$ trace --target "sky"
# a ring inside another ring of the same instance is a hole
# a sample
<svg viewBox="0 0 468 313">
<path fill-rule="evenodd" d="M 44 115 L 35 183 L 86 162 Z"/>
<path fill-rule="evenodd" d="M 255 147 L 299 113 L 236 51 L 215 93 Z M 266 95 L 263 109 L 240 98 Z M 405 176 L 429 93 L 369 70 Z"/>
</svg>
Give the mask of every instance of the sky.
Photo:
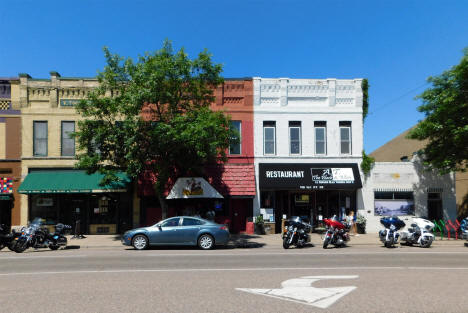
<svg viewBox="0 0 468 313">
<path fill-rule="evenodd" d="M 215 62 L 223 64 L 223 77 L 245 77 L 336 78 L 340 79 L 365 78 L 369 80 L 370 108 L 364 126 L 364 147 L 368 154 L 414 125 L 425 116 L 417 111 L 420 101 L 413 98 L 431 85 L 426 82 L 427 77 L 438 75 L 460 62 L 463 48 L 468 46 L 468 0 L 417 1 L 351 0 L 318 1 L 312 0 L 246 0 L 226 1 L 222 0 L 186 1 L 106 1 L 102 0 L 84 1 L 26 1 L 2 1 L 0 8 L 0 77 L 16 76 L 20 73 L 27 73 L 34 78 L 49 78 L 49 71 L 58 71 L 62 76 L 94 77 L 104 66 L 103 46 L 108 46 L 113 53 L 134 58 L 146 52 L 160 49 L 165 38 L 170 39 L 176 48 L 184 47 L 190 56 L 195 57 L 205 47 L 212 53 Z"/>
</svg>

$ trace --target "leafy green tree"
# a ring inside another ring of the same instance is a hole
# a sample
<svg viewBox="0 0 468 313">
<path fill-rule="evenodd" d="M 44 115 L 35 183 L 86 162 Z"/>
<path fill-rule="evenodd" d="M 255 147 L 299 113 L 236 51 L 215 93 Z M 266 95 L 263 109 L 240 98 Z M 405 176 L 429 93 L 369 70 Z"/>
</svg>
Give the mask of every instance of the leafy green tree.
<svg viewBox="0 0 468 313">
<path fill-rule="evenodd" d="M 423 104 L 418 107 L 418 111 L 425 113 L 425 119 L 419 122 L 415 128 L 409 132 L 408 137 L 412 139 L 425 140 L 429 142 L 423 150 L 425 164 L 430 168 L 438 169 L 440 173 L 447 173 L 451 171 L 466 171 L 467 167 L 468 153 L 468 48 L 466 48 L 460 63 L 438 76 L 428 78 L 428 82 L 432 83 L 432 87 L 424 91 L 418 98 L 422 99 Z"/>
<path fill-rule="evenodd" d="M 104 49 L 107 64 L 102 72 L 98 74 L 99 87 L 91 92 L 86 100 L 81 101 L 77 109 L 84 119 L 78 122 L 78 130 L 75 134 L 79 148 L 77 167 L 87 169 L 88 173 L 99 172 L 105 175 L 102 183 L 111 183 L 118 180 L 117 171 L 124 171 L 133 178 L 146 171 L 150 171 L 155 174 L 157 181 L 155 186 L 165 218 L 167 211 L 167 206 L 163 195 L 168 183 L 179 176 L 200 174 L 204 165 L 211 162 L 222 162 L 226 160 L 226 150 L 233 135 L 229 118 L 222 112 L 212 112 L 209 107 L 214 100 L 214 88 L 224 81 L 220 75 L 222 69 L 221 65 L 212 63 L 210 54 L 205 50 L 194 59 L 190 59 L 183 49 L 174 53 L 171 42 L 165 41 L 162 49 L 153 53 L 147 53 L 139 58 L 136 62 L 129 58 L 125 59 Z"/>
</svg>

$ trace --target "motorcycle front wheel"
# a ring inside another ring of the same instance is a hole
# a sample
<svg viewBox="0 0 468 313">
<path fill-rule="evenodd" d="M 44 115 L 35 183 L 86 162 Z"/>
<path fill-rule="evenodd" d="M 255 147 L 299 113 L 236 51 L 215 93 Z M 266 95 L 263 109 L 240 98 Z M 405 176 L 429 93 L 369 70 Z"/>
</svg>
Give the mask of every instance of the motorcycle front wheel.
<svg viewBox="0 0 468 313">
<path fill-rule="evenodd" d="M 330 239 L 331 238 L 326 237 L 324 240 L 323 244 L 323 248 L 326 249 L 329 243 Z"/>
<path fill-rule="evenodd" d="M 15 248 L 13 248 L 16 253 L 20 253 L 24 252 L 27 249 L 28 245 L 27 247 L 27 242 L 25 241 L 18 241 L 14 247 Z"/>
<path fill-rule="evenodd" d="M 289 238 L 287 237 L 286 236 L 283 240 L 283 247 L 284 249 L 288 249 L 290 245 L 289 242 Z"/>
<path fill-rule="evenodd" d="M 426 240 L 422 238 L 421 241 L 421 247 L 424 248 L 428 248 L 430 247 L 432 243 L 432 239 L 430 239 Z"/>
<path fill-rule="evenodd" d="M 53 244 L 49 245 L 49 248 L 52 250 L 56 250 L 60 247 L 57 245 L 51 245 Z"/>
</svg>

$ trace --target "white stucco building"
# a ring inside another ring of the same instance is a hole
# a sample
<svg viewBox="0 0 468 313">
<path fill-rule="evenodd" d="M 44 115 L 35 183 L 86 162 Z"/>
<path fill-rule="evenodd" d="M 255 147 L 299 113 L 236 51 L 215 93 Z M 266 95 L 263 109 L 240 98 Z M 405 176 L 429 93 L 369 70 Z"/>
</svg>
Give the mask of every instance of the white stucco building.
<svg viewBox="0 0 468 313">
<path fill-rule="evenodd" d="M 362 160 L 363 140 L 363 129 L 362 112 L 363 98 L 360 79 L 345 80 L 325 79 L 254 78 L 254 136 L 257 195 L 254 202 L 254 216 L 264 212 L 278 227 L 282 216 L 301 215 L 308 215 L 315 224 L 322 218 L 337 214 L 347 214 L 352 210 L 363 209 L 362 182 L 359 166 Z"/>
<path fill-rule="evenodd" d="M 359 212 L 367 218 L 367 232 L 377 232 L 381 229 L 380 218 L 384 216 L 397 215 L 405 222 L 407 226 L 411 225 L 413 217 L 422 217 L 432 220 L 453 220 L 457 218 L 455 188 L 455 177 L 453 173 L 440 176 L 436 171 L 428 171 L 424 169 L 419 157 L 415 155 L 411 160 L 402 162 L 376 162 L 367 179 L 364 180 L 363 194 L 365 210 Z"/>
</svg>

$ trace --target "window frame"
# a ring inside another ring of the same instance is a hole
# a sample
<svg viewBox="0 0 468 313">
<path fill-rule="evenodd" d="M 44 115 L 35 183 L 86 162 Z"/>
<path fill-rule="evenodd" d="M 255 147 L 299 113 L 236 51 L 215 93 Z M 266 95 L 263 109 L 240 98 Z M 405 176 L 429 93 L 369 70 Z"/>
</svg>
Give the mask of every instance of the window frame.
<svg viewBox="0 0 468 313">
<path fill-rule="evenodd" d="M 289 154 L 292 155 L 301 155 L 302 153 L 302 133 L 300 124 L 295 126 L 289 126 Z M 292 145 L 293 141 L 291 137 L 291 130 L 293 129 L 297 129 L 299 130 L 298 139 L 299 152 L 297 153 L 293 153 L 292 150 Z"/>
<path fill-rule="evenodd" d="M 264 125 L 263 128 L 263 151 L 264 155 L 276 155 L 276 126 L 270 125 Z M 267 143 L 265 134 L 267 129 L 271 129 L 269 128 L 273 129 L 273 153 L 266 153 L 266 143 Z"/>
<path fill-rule="evenodd" d="M 352 153 L 352 139 L 351 126 L 340 126 L 340 154 L 343 155 L 351 155 Z M 346 142 L 346 141 L 343 140 L 342 135 L 341 133 L 342 129 L 348 129 L 349 140 L 347 141 L 348 143 L 348 147 L 349 151 L 348 153 L 344 153 L 342 150 L 342 144 Z"/>
<path fill-rule="evenodd" d="M 326 132 L 327 127 L 325 126 L 314 126 L 314 138 L 315 140 L 314 151 L 316 155 L 327 155 L 327 130 Z M 319 142 L 317 139 L 317 130 L 320 130 L 318 129 L 323 129 L 324 137 L 323 141 L 319 141 L 325 143 L 324 144 L 324 152 L 322 153 L 318 153 L 317 150 L 317 143 L 319 143 Z"/>
<path fill-rule="evenodd" d="M 38 157 L 47 157 L 48 155 L 48 121 L 42 121 L 33 121 L 33 156 Z M 45 154 L 40 154 L 36 153 L 36 146 L 37 148 L 36 140 L 44 140 L 46 144 L 45 145 Z M 41 124 L 45 125 L 45 131 L 46 137 L 44 138 L 36 138 L 37 131 L 36 130 L 36 125 L 38 125 Z"/>
<path fill-rule="evenodd" d="M 239 153 L 232 153 L 231 150 L 231 142 L 229 145 L 229 155 L 241 155 L 242 153 L 242 121 L 238 120 L 232 120 L 231 123 L 238 122 L 239 124 L 239 128 L 238 133 L 239 131 L 239 144 L 238 142 L 239 148 Z"/>
<path fill-rule="evenodd" d="M 73 132 L 77 131 L 76 130 L 76 122 L 74 121 L 61 121 L 61 148 L 60 146 L 61 152 L 61 156 L 64 157 L 75 157 L 76 153 L 76 143 L 75 138 L 64 138 L 64 129 L 63 127 L 65 123 L 73 123 Z M 73 154 L 69 155 L 64 155 L 63 147 L 64 145 L 64 140 L 72 140 L 73 142 Z"/>
</svg>

